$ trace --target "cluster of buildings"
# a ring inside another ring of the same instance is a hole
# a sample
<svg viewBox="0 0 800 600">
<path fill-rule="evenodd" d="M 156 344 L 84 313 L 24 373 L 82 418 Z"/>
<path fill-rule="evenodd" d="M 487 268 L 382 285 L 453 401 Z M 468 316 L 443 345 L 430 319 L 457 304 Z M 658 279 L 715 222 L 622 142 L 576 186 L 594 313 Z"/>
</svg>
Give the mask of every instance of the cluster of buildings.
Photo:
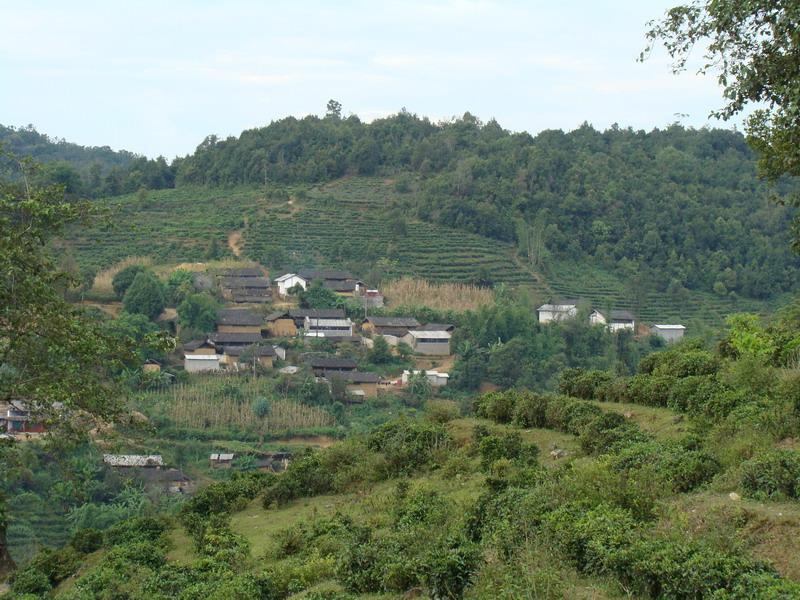
<svg viewBox="0 0 800 600">
<path fill-rule="evenodd" d="M 590 325 L 605 325 L 611 332 L 618 332 L 624 330 L 636 331 L 636 319 L 630 311 L 617 309 L 606 311 L 591 309 L 588 318 Z M 559 300 L 540 306 L 537 310 L 537 318 L 540 323 L 558 322 L 578 317 L 579 300 Z M 683 337 L 686 327 L 680 324 L 654 324 L 649 327 L 648 332 L 653 335 L 659 336 L 668 342 L 674 342 L 679 340 Z"/>
</svg>

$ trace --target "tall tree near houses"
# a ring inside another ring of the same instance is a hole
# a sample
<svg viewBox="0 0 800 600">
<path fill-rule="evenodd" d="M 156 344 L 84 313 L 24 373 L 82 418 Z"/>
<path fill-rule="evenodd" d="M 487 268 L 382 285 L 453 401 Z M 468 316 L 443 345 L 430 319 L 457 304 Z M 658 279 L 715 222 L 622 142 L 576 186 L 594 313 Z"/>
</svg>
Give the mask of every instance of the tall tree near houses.
<svg viewBox="0 0 800 600">
<path fill-rule="evenodd" d="M 31 165 L 24 161 L 15 161 L 23 167 L 19 181 L 0 181 L 0 401 L 24 400 L 36 418 L 48 424 L 53 439 L 65 440 L 77 435 L 95 418 L 112 419 L 121 411 L 112 375 L 124 367 L 135 365 L 136 357 L 130 340 L 121 341 L 105 334 L 99 323 L 90 319 L 82 310 L 69 304 L 60 292 L 73 284 L 68 275 L 59 271 L 47 250 L 48 241 L 67 225 L 93 215 L 90 204 L 68 200 L 63 184 L 40 188 L 29 186 Z M 0 497 L 0 575 L 14 567 L 6 547 L 6 511 Z M 0 447 L 0 478 L 7 472 L 3 462 L 14 453 L 13 447 L 6 445 Z"/>
<path fill-rule="evenodd" d="M 800 4 L 795 0 L 696 0 L 667 10 L 665 18 L 650 22 L 646 36 L 649 43 L 640 58 L 645 59 L 656 44 L 662 43 L 673 61 L 673 71 L 678 72 L 685 70 L 695 46 L 705 46 L 700 73 L 716 73 L 727 104 L 711 114 L 726 120 L 755 105 L 755 110 L 746 118 L 746 131 L 750 145 L 759 153 L 759 172 L 772 183 L 788 176 L 800 176 L 800 33 Z M 800 219 L 795 219 L 793 227 L 793 248 L 800 252 Z M 796 193 L 791 201 L 800 206 L 800 197 Z"/>
</svg>

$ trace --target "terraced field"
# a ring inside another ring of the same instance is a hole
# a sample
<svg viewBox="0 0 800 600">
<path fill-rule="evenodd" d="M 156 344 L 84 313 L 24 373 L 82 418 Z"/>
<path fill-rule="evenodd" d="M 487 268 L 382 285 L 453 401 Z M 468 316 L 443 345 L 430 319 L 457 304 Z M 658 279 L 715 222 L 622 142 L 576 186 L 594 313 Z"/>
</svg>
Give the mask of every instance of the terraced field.
<svg viewBox="0 0 800 600">
<path fill-rule="evenodd" d="M 157 263 L 199 261 L 204 259 L 213 239 L 222 251 L 226 251 L 228 232 L 242 226 L 245 216 L 254 215 L 264 202 L 263 196 L 251 189 L 227 190 L 184 187 L 170 190 L 149 191 L 143 202 L 134 195 L 120 196 L 104 203 L 109 212 L 105 221 L 90 228 L 75 229 L 67 235 L 66 241 L 80 265 L 89 265 L 99 270 L 110 266 L 128 256 L 149 256 Z"/>
<path fill-rule="evenodd" d="M 662 293 L 644 293 L 637 304 L 631 297 L 630 291 L 626 289 L 624 283 L 614 275 L 596 267 L 561 263 L 555 263 L 549 267 L 548 283 L 556 297 L 585 299 L 601 310 L 615 308 L 632 310 L 643 322 L 677 322 L 687 324 L 693 322 L 718 325 L 729 315 L 736 312 L 762 312 L 771 305 L 781 305 L 781 299 L 777 298 L 770 304 L 749 299 L 723 297 L 699 291 L 692 291 L 683 298 L 672 298 Z"/>
<path fill-rule="evenodd" d="M 103 269 L 128 256 L 150 256 L 157 265 L 208 260 L 212 242 L 221 254 L 228 254 L 227 240 L 232 231 L 243 232 L 240 246 L 244 257 L 263 262 L 275 249 L 282 253 L 285 265 L 312 265 L 350 268 L 363 275 L 380 260 L 384 277 L 406 275 L 435 281 L 472 282 L 485 276 L 498 283 L 529 288 L 535 301 L 556 297 L 580 297 L 601 309 L 630 308 L 643 322 L 670 321 L 719 325 L 732 311 L 765 311 L 769 304 L 694 291 L 679 299 L 660 294 L 641 294 L 636 303 L 620 278 L 591 264 L 548 263 L 546 278 L 525 266 L 516 256 L 514 246 L 474 234 L 414 220 L 406 210 L 414 201 L 413 192 L 399 193 L 393 180 L 374 177 L 347 177 L 324 185 L 283 189 L 265 196 L 263 188 L 240 188 L 232 189 L 189 187 L 149 192 L 144 200 L 135 194 L 106 201 L 111 213 L 107 224 L 76 230 L 63 242 L 74 254 L 79 265 Z M 392 231 L 390 214 L 405 214 L 405 233 Z"/>
</svg>

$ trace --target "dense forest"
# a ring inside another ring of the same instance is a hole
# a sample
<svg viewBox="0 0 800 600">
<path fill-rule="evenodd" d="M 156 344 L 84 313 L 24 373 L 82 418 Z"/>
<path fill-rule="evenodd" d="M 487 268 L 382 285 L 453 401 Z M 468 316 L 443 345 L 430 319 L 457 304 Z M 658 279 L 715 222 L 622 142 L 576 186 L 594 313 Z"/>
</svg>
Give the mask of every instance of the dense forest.
<svg viewBox="0 0 800 600">
<path fill-rule="evenodd" d="M 325 117 L 287 118 L 224 140 L 209 135 L 190 156 L 171 162 L 130 156 L 127 166 L 112 165 L 102 177 L 82 156 L 69 176 L 70 153 L 50 153 L 59 159 L 50 176 L 78 194 L 108 196 L 137 190 L 189 185 L 217 187 L 310 184 L 355 175 L 392 175 L 405 198 L 405 212 L 411 217 L 517 244 L 521 257 L 546 273 L 547 259 L 588 262 L 614 272 L 626 282 L 645 281 L 657 291 L 677 294 L 686 289 L 764 299 L 796 288 L 798 260 L 789 247 L 792 209 L 776 204 L 771 196 L 791 189 L 791 181 L 770 189 L 757 178 L 755 157 L 740 133 L 728 130 L 695 130 L 676 125 L 648 132 L 616 127 L 600 132 L 586 124 L 573 132 L 545 131 L 535 136 L 503 130 L 494 120 L 484 124 L 468 113 L 459 119 L 437 123 L 404 111 L 368 124 L 353 116 L 341 117 L 341 107 L 334 103 Z"/>
</svg>

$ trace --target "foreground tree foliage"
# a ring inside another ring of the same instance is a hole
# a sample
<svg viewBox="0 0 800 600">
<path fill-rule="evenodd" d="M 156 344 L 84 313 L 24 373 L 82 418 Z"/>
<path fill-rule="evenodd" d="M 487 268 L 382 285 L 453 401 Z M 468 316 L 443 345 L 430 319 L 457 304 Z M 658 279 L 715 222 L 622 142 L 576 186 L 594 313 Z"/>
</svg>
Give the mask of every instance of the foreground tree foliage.
<svg viewBox="0 0 800 600">
<path fill-rule="evenodd" d="M 75 433 L 88 423 L 87 417 L 115 418 L 120 407 L 112 379 L 112 375 L 128 365 L 135 364 L 137 357 L 129 340 L 110 335 L 81 309 L 67 302 L 60 291 L 71 287 L 69 276 L 56 270 L 55 265 L 47 250 L 48 241 L 66 225 L 92 216 L 93 212 L 88 204 L 67 200 L 63 186 L 31 187 L 26 178 L 13 182 L 0 180 L 0 401 L 20 400 L 25 402 L 35 417 L 61 433 Z M 8 556 L 5 550 L 5 521 L 0 519 L 0 571 L 8 567 Z M 4 448 L 0 460 L 4 459 L 14 449 Z M 0 467 L 0 477 L 6 476 L 6 469 Z"/>
<path fill-rule="evenodd" d="M 653 22 L 647 36 L 651 45 L 662 43 L 672 58 L 674 71 L 685 70 L 693 49 L 705 43 L 703 73 L 716 72 L 727 103 L 716 115 L 728 119 L 754 104 L 759 106 L 747 118 L 748 141 L 759 153 L 759 164 L 762 175 L 775 182 L 786 176 L 800 176 L 800 39 L 797 34 L 800 29 L 800 6 L 792 0 L 702 0 L 671 8 L 663 20 Z M 795 221 L 794 247 L 800 251 L 800 222 Z"/>
</svg>

